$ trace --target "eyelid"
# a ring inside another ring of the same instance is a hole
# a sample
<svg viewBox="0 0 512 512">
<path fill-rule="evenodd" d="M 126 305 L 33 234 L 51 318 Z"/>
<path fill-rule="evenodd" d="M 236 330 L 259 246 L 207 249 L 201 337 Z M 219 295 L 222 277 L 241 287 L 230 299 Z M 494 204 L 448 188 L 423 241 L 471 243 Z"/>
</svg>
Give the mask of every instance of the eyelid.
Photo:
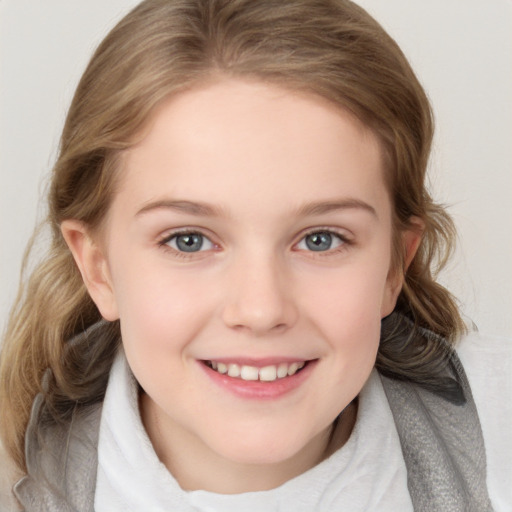
<svg viewBox="0 0 512 512">
<path fill-rule="evenodd" d="M 348 243 L 353 240 L 353 235 L 345 229 L 337 228 L 326 226 L 316 226 L 318 227 L 308 228 L 304 230 L 297 236 L 297 240 L 300 241 L 309 235 L 317 233 L 328 233 L 336 236 Z"/>
<path fill-rule="evenodd" d="M 297 240 L 293 245 L 293 249 L 306 252 L 314 256 L 323 257 L 345 250 L 354 243 L 353 237 L 346 232 L 348 231 L 330 227 L 319 226 L 307 229 L 300 233 Z M 306 237 L 318 233 L 328 233 L 340 239 L 342 243 L 341 243 L 336 247 L 323 251 L 313 251 L 306 249 L 296 248 L 300 243 L 304 241 Z"/>
<path fill-rule="evenodd" d="M 184 227 L 169 231 L 163 236 L 158 239 L 157 243 L 162 249 L 171 251 L 178 256 L 188 258 L 196 256 L 207 251 L 214 250 L 220 246 L 212 240 L 213 237 L 201 229 L 190 227 L 191 228 Z M 175 238 L 179 237 L 181 235 L 199 235 L 210 243 L 211 247 L 206 249 L 202 249 L 198 251 L 190 251 L 192 252 L 181 251 L 177 248 L 172 247 L 169 242 Z"/>
</svg>

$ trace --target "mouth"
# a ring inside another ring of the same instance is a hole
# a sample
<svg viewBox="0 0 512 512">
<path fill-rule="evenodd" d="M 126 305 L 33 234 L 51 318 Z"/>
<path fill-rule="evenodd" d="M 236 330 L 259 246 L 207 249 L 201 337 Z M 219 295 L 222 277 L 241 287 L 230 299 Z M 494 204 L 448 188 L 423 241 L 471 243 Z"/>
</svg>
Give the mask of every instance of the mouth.
<svg viewBox="0 0 512 512">
<path fill-rule="evenodd" d="M 285 359 L 272 359 L 264 360 L 225 359 L 221 360 L 198 360 L 199 365 L 210 380 L 222 389 L 239 398 L 243 399 L 267 401 L 281 399 L 303 386 L 309 379 L 320 359 L 303 360 Z"/>
<path fill-rule="evenodd" d="M 282 362 L 278 364 L 259 367 L 250 365 L 209 360 L 204 360 L 203 364 L 219 374 L 245 381 L 249 381 L 272 382 L 293 376 L 302 371 L 311 361 L 304 361 Z"/>
</svg>

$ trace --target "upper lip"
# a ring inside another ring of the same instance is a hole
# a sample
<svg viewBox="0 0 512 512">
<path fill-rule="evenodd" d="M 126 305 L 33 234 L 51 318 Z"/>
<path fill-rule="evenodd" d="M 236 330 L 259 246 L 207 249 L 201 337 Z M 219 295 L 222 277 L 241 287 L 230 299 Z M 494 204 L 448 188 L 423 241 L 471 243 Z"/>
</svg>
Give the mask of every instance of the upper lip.
<svg viewBox="0 0 512 512">
<path fill-rule="evenodd" d="M 216 357 L 209 359 L 203 359 L 203 361 L 207 361 L 220 362 L 226 364 L 236 364 L 242 366 L 250 366 L 258 368 L 262 368 L 266 366 L 277 366 L 285 362 L 286 364 L 307 362 L 313 360 L 309 358 L 293 357 L 283 357 L 277 356 L 261 358 L 241 357 L 230 357 Z"/>
</svg>

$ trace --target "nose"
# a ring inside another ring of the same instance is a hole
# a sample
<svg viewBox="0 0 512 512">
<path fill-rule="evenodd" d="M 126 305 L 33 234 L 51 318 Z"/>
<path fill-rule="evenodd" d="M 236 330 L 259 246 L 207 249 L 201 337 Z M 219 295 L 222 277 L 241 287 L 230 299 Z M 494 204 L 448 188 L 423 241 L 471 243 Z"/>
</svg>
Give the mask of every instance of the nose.
<svg viewBox="0 0 512 512">
<path fill-rule="evenodd" d="M 256 336 L 285 331 L 294 325 L 297 320 L 298 314 L 296 302 L 293 295 L 293 287 L 289 274 L 277 258 L 272 256 L 260 257 L 254 255 L 249 259 L 242 259 L 231 272 L 228 297 L 222 313 L 224 323 L 231 328 L 247 331 Z"/>
</svg>

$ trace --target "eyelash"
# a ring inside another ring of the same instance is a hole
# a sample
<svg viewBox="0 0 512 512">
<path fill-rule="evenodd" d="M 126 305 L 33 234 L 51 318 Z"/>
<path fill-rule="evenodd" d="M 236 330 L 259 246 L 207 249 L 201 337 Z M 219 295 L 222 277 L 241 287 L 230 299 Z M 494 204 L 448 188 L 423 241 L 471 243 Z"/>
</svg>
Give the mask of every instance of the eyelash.
<svg viewBox="0 0 512 512">
<path fill-rule="evenodd" d="M 209 237 L 199 230 L 191 229 L 181 229 L 181 230 L 173 232 L 167 235 L 158 242 L 158 246 L 161 247 L 164 251 L 172 253 L 176 257 L 186 259 L 197 258 L 197 253 L 207 252 L 205 251 L 197 251 L 188 253 L 184 251 L 180 251 L 173 248 L 168 245 L 170 241 L 182 235 L 198 235 L 210 241 L 214 247 L 216 244 L 210 240 L 210 237 Z"/>
<path fill-rule="evenodd" d="M 323 251 L 316 251 L 310 250 L 305 252 L 309 253 L 310 257 L 318 257 L 322 258 L 331 256 L 346 251 L 354 242 L 345 235 L 331 228 L 317 227 L 306 232 L 302 233 L 298 242 L 294 243 L 293 247 L 295 247 L 309 236 L 316 234 L 324 233 L 332 235 L 341 241 L 340 246 Z M 194 229 L 182 229 L 168 234 L 158 241 L 158 246 L 164 250 L 172 253 L 176 257 L 187 259 L 197 258 L 198 253 L 209 252 L 207 251 L 196 251 L 188 252 L 177 250 L 168 245 L 170 241 L 182 235 L 198 235 L 208 240 L 215 247 L 215 243 L 211 241 L 210 237 L 204 234 L 202 231 Z"/>
<path fill-rule="evenodd" d="M 326 233 L 339 239 L 341 243 L 339 246 L 334 248 L 323 251 L 315 251 L 311 250 L 307 251 L 309 257 L 320 258 L 325 258 L 334 256 L 346 251 L 350 246 L 354 244 L 354 241 L 344 234 L 332 228 L 320 226 L 302 233 L 298 242 L 293 245 L 295 247 L 302 242 L 309 236 L 316 234 Z"/>
</svg>

